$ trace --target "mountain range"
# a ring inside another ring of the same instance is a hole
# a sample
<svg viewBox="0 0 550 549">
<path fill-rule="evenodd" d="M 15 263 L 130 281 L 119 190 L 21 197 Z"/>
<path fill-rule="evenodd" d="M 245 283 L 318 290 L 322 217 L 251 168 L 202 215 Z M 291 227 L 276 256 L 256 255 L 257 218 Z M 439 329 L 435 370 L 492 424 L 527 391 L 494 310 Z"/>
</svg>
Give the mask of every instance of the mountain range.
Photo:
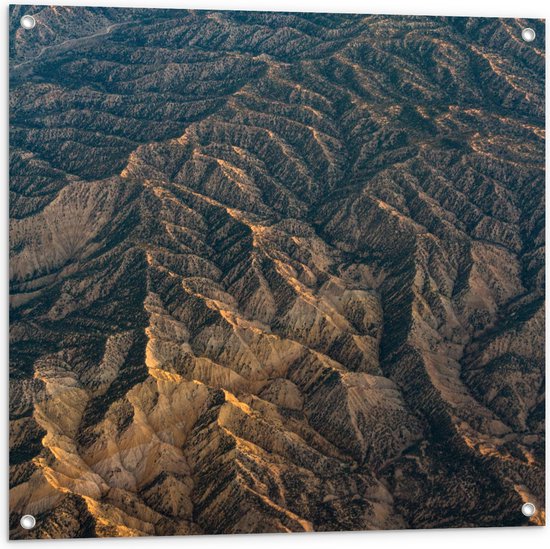
<svg viewBox="0 0 550 549">
<path fill-rule="evenodd" d="M 11 6 L 10 21 L 10 534 L 13 539 L 544 525 L 544 83 L 544 21 L 515 19 L 96 8 L 48 6 Z M 26 531 L 18 524 L 23 513 L 36 516 L 36 528 Z M 22 14 L 33 14 L 37 26 L 29 30 L 19 27 Z M 527 26 L 537 31 L 534 43 L 523 42 L 520 31 Z M 538 512 L 528 519 L 520 511 L 523 503 L 534 502 Z"/>
</svg>

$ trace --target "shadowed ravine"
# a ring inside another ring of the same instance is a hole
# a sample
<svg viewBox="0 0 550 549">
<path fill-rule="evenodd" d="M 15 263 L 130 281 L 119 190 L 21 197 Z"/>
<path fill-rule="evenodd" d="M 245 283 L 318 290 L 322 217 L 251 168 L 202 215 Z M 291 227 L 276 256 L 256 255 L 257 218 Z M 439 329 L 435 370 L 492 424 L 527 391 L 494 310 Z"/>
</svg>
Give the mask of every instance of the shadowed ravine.
<svg viewBox="0 0 550 549">
<path fill-rule="evenodd" d="M 10 523 L 12 539 L 528 525 L 544 522 L 544 22 L 522 20 L 15 6 L 11 8 L 10 291 Z M 18 27 L 22 13 L 33 13 L 38 23 L 31 32 Z M 38 518 L 35 530 L 23 531 L 18 519 L 29 512 Z M 527 500 L 536 504 L 538 513 L 529 520 L 519 510 Z M 535 28 L 537 39 L 528 45 L 520 37 L 523 26 Z"/>
</svg>

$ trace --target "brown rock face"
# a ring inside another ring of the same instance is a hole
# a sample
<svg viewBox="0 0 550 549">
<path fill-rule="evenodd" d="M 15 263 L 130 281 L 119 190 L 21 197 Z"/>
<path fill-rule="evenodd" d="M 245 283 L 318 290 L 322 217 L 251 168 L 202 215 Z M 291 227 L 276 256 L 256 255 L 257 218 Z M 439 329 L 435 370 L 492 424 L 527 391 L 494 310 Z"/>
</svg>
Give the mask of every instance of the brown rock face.
<svg viewBox="0 0 550 549">
<path fill-rule="evenodd" d="M 539 21 L 346 15 L 101 9 L 14 6 L 11 13 L 10 348 L 11 538 L 50 538 L 526 525 L 544 523 L 544 23 Z M 29 32 L 17 27 L 22 13 L 34 13 L 38 25 Z M 27 532 L 18 525 L 21 514 L 35 514 L 37 527 Z M 534 27 L 538 38 L 530 45 L 520 40 L 523 26 Z M 526 500 L 538 506 L 531 520 L 519 511 Z M 86 22 L 75 31 L 75 16 Z"/>
</svg>

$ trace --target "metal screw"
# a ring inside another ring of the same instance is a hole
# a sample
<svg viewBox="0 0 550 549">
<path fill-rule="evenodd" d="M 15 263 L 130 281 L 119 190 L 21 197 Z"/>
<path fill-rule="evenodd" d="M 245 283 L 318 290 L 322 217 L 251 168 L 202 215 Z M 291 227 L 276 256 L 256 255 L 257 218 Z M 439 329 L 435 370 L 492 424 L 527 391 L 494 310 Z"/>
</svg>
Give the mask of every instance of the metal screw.
<svg viewBox="0 0 550 549">
<path fill-rule="evenodd" d="M 20 20 L 21 27 L 22 27 L 27 30 L 29 30 L 35 27 L 36 23 L 36 21 L 34 17 L 30 15 L 24 15 Z"/>
<path fill-rule="evenodd" d="M 524 41 L 529 42 L 531 42 L 535 40 L 536 34 L 533 28 L 524 28 L 522 31 L 521 35 Z"/>
<path fill-rule="evenodd" d="M 20 520 L 20 524 L 22 528 L 29 530 L 33 528 L 36 524 L 36 520 L 34 516 L 32 515 L 24 515 Z"/>
</svg>

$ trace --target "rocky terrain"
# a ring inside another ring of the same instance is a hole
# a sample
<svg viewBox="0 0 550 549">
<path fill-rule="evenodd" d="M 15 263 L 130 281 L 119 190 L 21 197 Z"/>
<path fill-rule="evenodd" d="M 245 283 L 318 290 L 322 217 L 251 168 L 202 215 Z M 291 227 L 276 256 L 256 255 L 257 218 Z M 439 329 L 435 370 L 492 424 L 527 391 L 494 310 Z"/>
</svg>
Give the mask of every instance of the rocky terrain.
<svg viewBox="0 0 550 549">
<path fill-rule="evenodd" d="M 10 29 L 10 449 L 10 537 L 14 539 L 536 525 L 544 522 L 544 22 L 528 20 L 13 6 Z M 37 526 L 27 532 L 18 525 L 22 513 L 36 516 Z M 22 14 L 33 13 L 38 24 L 30 31 L 18 27 Z M 525 25 L 537 30 L 533 44 L 520 39 Z M 528 500 L 538 507 L 530 520 L 519 509 Z"/>
</svg>

